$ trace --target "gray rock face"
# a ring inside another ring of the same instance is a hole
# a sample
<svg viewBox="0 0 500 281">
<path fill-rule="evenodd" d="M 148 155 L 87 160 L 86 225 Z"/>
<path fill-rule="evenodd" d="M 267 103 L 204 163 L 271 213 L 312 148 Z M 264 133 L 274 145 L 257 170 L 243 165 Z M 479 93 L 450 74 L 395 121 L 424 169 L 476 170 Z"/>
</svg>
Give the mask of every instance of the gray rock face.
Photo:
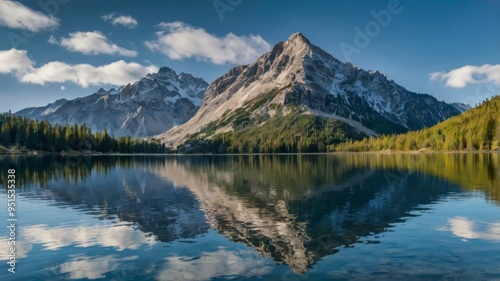
<svg viewBox="0 0 500 281">
<path fill-rule="evenodd" d="M 190 121 L 159 136 L 165 143 L 175 146 L 181 143 L 188 136 L 196 133 L 212 122 L 221 118 L 228 110 L 232 111 L 259 99 L 273 89 L 278 89 L 279 92 L 268 105 L 292 105 L 304 108 L 311 113 L 341 120 L 362 131 L 372 131 L 376 134 L 405 132 L 431 126 L 452 116 L 459 114 L 462 110 L 452 105 L 439 101 L 430 95 L 414 93 L 397 84 L 378 71 L 366 71 L 350 63 L 343 63 L 313 44 L 300 33 L 295 33 L 287 41 L 276 44 L 271 52 L 264 54 L 252 64 L 235 67 L 209 85 L 202 105 L 197 113 Z M 252 114 L 257 116 L 259 111 L 270 111 L 260 107 Z"/>
<path fill-rule="evenodd" d="M 455 107 L 455 108 L 461 112 L 464 112 L 472 108 L 473 107 L 468 104 L 460 103 L 457 102 L 455 103 L 450 104 Z"/>
<path fill-rule="evenodd" d="M 72 100 L 61 99 L 44 107 L 28 108 L 15 113 L 19 115 L 41 120 L 45 119 L 52 123 L 67 124 L 77 123 L 86 125 L 94 131 L 101 131 L 105 130 L 116 137 L 126 136 L 139 137 L 148 137 L 164 132 L 172 127 L 186 122 L 196 113 L 203 99 L 208 83 L 200 78 L 196 78 L 189 74 L 183 73 L 178 74 L 169 68 L 163 67 L 155 74 L 150 74 L 134 83 L 115 89 L 107 90 L 101 89 L 92 95 Z"/>
</svg>

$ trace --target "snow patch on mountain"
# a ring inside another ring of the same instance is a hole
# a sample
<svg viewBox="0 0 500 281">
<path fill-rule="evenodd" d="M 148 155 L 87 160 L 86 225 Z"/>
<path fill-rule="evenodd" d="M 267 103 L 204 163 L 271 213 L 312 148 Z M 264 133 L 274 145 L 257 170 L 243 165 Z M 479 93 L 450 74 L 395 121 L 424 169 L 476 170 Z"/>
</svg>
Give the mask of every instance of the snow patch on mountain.
<svg viewBox="0 0 500 281">
<path fill-rule="evenodd" d="M 343 63 L 313 44 L 300 33 L 295 33 L 286 42 L 280 42 L 273 47 L 272 51 L 261 56 L 254 63 L 235 67 L 209 85 L 204 99 L 197 114 L 186 123 L 157 136 L 161 140 L 174 147 L 181 143 L 190 136 L 199 132 L 209 124 L 221 119 L 228 112 L 234 112 L 255 101 L 261 100 L 263 96 L 274 90 L 280 91 L 270 102 L 260 106 L 269 106 L 273 104 L 286 106 L 293 105 L 307 109 L 306 112 L 338 119 L 369 135 L 404 132 L 431 126 L 461 112 L 455 107 L 440 101 L 429 95 L 414 93 L 397 84 L 378 71 L 366 71 L 350 63 Z M 260 112 L 272 112 L 256 108 L 251 116 L 263 115 Z"/>
<path fill-rule="evenodd" d="M 86 125 L 94 131 L 101 131 L 105 129 L 112 135 L 119 137 L 123 136 L 144 137 L 152 136 L 163 132 L 175 125 L 184 123 L 195 114 L 202 102 L 208 83 L 187 73 L 178 73 L 167 67 L 163 67 L 156 73 L 149 74 L 135 83 L 122 86 L 117 89 L 106 90 L 101 88 L 94 94 L 72 100 L 59 100 L 44 107 L 23 109 L 15 114 L 37 119 L 45 119 L 52 123 L 67 124 L 77 123 Z"/>
</svg>

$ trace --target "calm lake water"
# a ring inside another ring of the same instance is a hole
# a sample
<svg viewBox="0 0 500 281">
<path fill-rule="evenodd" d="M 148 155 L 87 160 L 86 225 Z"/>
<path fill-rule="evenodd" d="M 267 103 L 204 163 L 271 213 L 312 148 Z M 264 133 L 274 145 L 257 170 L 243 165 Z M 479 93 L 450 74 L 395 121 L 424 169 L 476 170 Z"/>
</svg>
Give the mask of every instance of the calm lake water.
<svg viewBox="0 0 500 281">
<path fill-rule="evenodd" d="M 17 185 L 16 274 L 8 273 L 8 228 L 0 226 L 0 280 L 411 280 L 500 280 L 500 158 L 498 154 L 449 154 L 393 155 L 340 154 L 339 155 L 229 156 L 51 157 L 0 157 L 0 221 L 7 226 L 7 169 L 16 168 Z"/>
</svg>

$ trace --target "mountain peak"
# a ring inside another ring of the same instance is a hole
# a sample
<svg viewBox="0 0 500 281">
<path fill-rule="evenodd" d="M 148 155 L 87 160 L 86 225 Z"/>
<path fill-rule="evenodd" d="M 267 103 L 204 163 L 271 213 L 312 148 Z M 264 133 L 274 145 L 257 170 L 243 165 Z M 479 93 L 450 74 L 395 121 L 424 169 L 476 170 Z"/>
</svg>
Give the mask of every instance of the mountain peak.
<svg viewBox="0 0 500 281">
<path fill-rule="evenodd" d="M 286 115 L 293 114 L 302 115 L 306 112 L 324 118 L 332 118 L 347 126 L 347 130 L 354 134 L 372 135 L 404 132 L 429 127 L 451 116 L 459 114 L 459 110 L 448 104 L 438 102 L 434 97 L 419 95 L 404 88 L 377 71 L 367 71 L 347 63 L 343 63 L 312 43 L 302 33 L 294 33 L 285 41 L 278 42 L 271 51 L 259 57 L 254 63 L 233 68 L 226 74 L 218 78 L 208 86 L 203 104 L 195 115 L 186 123 L 176 127 L 157 137 L 164 142 L 174 147 L 184 142 L 199 138 L 201 139 L 236 131 L 253 125 L 256 133 L 258 127 L 264 124 L 261 120 L 285 120 Z M 205 128 L 216 128 L 212 132 Z"/>
<path fill-rule="evenodd" d="M 163 73 L 168 73 L 176 75 L 176 72 L 170 68 L 165 66 L 164 66 L 160 68 L 158 72 L 158 74 Z"/>
<path fill-rule="evenodd" d="M 292 34 L 287 41 L 293 42 L 291 41 L 304 43 L 308 44 L 312 44 L 310 42 L 302 33 L 298 32 L 293 34 Z"/>
<path fill-rule="evenodd" d="M 108 90 L 101 88 L 91 95 L 85 96 L 70 100 L 59 100 L 46 106 L 26 109 L 19 111 L 19 115 L 41 120 L 47 120 L 52 124 L 85 124 L 94 131 L 101 131 L 105 129 L 116 137 L 129 136 L 136 138 L 157 135 L 179 124 L 185 123 L 195 114 L 201 103 L 208 84 L 202 79 L 186 73 L 179 75 L 169 67 L 162 67 L 155 73 L 150 73 L 134 82 L 118 88 L 112 88 Z"/>
<path fill-rule="evenodd" d="M 336 63 L 340 62 L 335 58 L 325 51 L 311 43 L 302 33 L 298 32 L 291 35 L 288 40 L 280 44 L 277 44 L 278 48 L 283 48 L 287 50 L 287 52 L 294 54 L 302 53 L 303 54 L 308 54 L 308 57 L 311 53 L 315 53 L 321 56 Z"/>
</svg>

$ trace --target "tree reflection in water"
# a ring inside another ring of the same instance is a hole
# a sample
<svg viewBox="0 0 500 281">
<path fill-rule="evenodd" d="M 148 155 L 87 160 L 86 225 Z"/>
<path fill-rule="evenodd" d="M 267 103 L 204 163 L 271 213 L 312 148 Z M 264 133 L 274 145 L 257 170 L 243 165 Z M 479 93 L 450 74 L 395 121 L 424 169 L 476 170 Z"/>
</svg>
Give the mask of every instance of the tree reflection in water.
<svg viewBox="0 0 500 281">
<path fill-rule="evenodd" d="M 39 186 L 46 197 L 75 208 L 92 211 L 99 220 L 116 217 L 123 221 L 136 223 L 143 232 L 154 234 L 159 241 L 167 242 L 194 237 L 212 228 L 230 239 L 250 246 L 261 255 L 286 264 L 296 273 L 303 273 L 321 258 L 336 253 L 340 247 L 349 247 L 360 241 L 362 237 L 379 234 L 390 230 L 394 223 L 401 222 L 412 216 L 411 211 L 422 208 L 452 193 L 470 190 L 481 192 L 487 200 L 500 205 L 499 154 L 362 154 L 254 156 L 163 156 L 42 157 L 2 156 L 0 160 L 3 170 L 15 165 L 17 170 L 20 186 L 33 185 Z M 363 243 L 379 243 L 376 238 Z M 3 183 L 6 175 L 2 174 L 0 179 Z"/>
</svg>

